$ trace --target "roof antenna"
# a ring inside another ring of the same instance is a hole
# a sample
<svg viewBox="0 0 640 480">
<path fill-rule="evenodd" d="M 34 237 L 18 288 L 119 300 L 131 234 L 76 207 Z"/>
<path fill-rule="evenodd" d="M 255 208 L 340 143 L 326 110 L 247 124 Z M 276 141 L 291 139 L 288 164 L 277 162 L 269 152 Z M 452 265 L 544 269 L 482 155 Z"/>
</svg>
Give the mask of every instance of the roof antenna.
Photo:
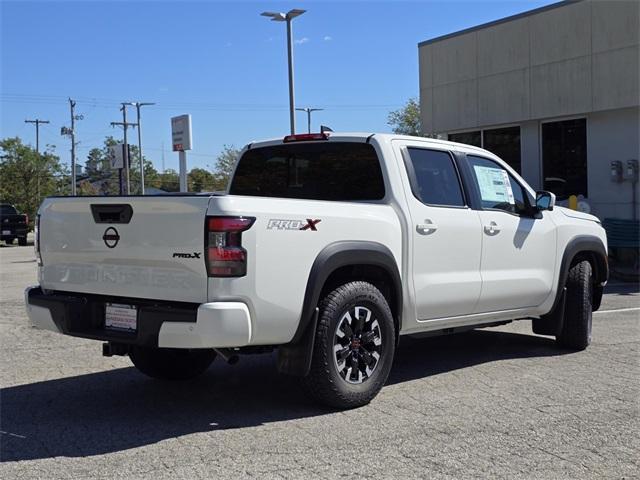
<svg viewBox="0 0 640 480">
<path fill-rule="evenodd" d="M 320 133 L 330 132 L 334 132 L 333 131 L 330 127 L 322 125 L 320 127 Z"/>
</svg>

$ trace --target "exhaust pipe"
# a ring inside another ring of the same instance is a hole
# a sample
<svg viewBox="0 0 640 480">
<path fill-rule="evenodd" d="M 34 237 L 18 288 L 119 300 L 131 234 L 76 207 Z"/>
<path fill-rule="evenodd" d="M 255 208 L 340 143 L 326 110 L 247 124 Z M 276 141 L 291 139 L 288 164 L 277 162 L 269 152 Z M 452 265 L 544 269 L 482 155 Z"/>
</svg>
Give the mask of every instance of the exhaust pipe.
<svg viewBox="0 0 640 480">
<path fill-rule="evenodd" d="M 233 350 L 226 348 L 218 348 L 213 350 L 221 357 L 230 365 L 234 365 L 239 362 L 239 357 Z"/>
</svg>

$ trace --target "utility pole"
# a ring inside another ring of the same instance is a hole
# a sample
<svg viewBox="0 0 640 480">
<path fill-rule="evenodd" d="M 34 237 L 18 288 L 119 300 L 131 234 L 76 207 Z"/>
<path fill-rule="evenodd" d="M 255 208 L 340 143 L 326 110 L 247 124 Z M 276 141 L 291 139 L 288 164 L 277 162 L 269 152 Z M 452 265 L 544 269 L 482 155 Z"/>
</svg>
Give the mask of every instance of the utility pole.
<svg viewBox="0 0 640 480">
<path fill-rule="evenodd" d="M 34 120 L 25 120 L 25 123 L 35 124 L 36 128 L 36 142 L 37 162 L 38 166 L 37 167 L 37 189 L 38 205 L 40 202 L 41 197 L 40 194 L 40 171 L 41 167 L 40 163 L 39 140 L 39 128 L 41 124 L 48 124 L 51 122 L 47 120 L 36 119 Z"/>
<path fill-rule="evenodd" d="M 39 155 L 39 128 L 41 124 L 48 124 L 51 122 L 47 120 L 36 119 L 34 120 L 25 120 L 25 123 L 28 123 L 35 124 L 36 128 L 36 150 Z"/>
<path fill-rule="evenodd" d="M 71 195 L 76 197 L 76 162 L 75 149 L 76 145 L 75 136 L 75 120 L 82 120 L 84 117 L 81 115 L 75 115 L 75 108 L 76 102 L 70 98 L 69 99 L 71 118 L 71 128 L 63 127 L 61 129 L 61 134 L 64 135 L 70 136 L 71 140 L 71 168 L 72 172 L 71 177 Z"/>
<path fill-rule="evenodd" d="M 133 102 L 136 107 L 137 113 L 138 139 L 138 143 L 140 166 L 141 192 L 143 196 L 145 193 L 144 168 L 141 135 L 141 123 L 140 108 L 143 106 L 148 106 L 155 105 L 155 103 L 143 102 Z"/>
<path fill-rule="evenodd" d="M 319 108 L 311 108 L 307 107 L 305 108 L 296 108 L 297 111 L 302 111 L 307 113 L 308 121 L 308 133 L 311 133 L 311 113 L 315 111 L 321 111 L 325 109 Z"/>
<path fill-rule="evenodd" d="M 123 113 L 123 122 L 111 122 L 111 126 L 122 126 L 124 133 L 123 161 L 124 167 L 124 184 L 126 187 L 126 195 L 130 195 L 131 189 L 130 189 L 129 166 L 129 148 L 127 140 L 127 131 L 128 127 L 136 127 L 137 123 L 128 123 L 126 117 L 126 106 L 133 104 L 130 102 L 121 102 L 122 107 L 120 109 Z M 123 180 L 122 169 L 120 169 L 120 195 L 124 195 L 123 188 Z"/>
</svg>

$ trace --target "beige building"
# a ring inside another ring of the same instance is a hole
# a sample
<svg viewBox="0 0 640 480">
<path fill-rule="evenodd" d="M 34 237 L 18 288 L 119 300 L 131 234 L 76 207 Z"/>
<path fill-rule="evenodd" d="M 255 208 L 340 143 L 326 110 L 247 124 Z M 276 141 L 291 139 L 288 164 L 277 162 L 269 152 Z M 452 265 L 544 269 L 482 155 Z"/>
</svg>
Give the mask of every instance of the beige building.
<svg viewBox="0 0 640 480">
<path fill-rule="evenodd" d="M 421 121 L 424 133 L 446 135 L 449 139 L 481 146 L 499 155 L 517 169 L 534 188 L 554 191 L 562 198 L 574 194 L 586 197 L 594 213 L 601 217 L 631 218 L 634 212 L 638 216 L 638 185 L 627 172 L 627 161 L 640 158 L 640 0 L 580 0 L 562 2 L 419 43 Z M 614 181 L 611 161 L 623 161 L 623 175 Z"/>
</svg>

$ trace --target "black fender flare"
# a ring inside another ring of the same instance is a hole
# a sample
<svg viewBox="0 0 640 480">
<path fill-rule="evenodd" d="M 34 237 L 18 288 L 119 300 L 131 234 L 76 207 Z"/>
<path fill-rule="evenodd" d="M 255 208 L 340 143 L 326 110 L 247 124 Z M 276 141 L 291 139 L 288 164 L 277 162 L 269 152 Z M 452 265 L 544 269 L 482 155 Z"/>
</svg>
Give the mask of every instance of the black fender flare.
<svg viewBox="0 0 640 480">
<path fill-rule="evenodd" d="M 382 268 L 391 278 L 394 297 L 392 312 L 394 316 L 398 321 L 398 330 L 400 326 L 403 298 L 401 277 L 393 254 L 387 247 L 377 242 L 365 241 L 339 241 L 330 244 L 320 251 L 313 263 L 309 275 L 306 287 L 302 311 L 297 329 L 291 341 L 278 349 L 278 370 L 282 373 L 299 376 L 305 376 L 309 372 L 313 350 L 318 317 L 318 304 L 322 290 L 330 276 L 339 268 L 358 265 L 376 266 Z"/>
</svg>

